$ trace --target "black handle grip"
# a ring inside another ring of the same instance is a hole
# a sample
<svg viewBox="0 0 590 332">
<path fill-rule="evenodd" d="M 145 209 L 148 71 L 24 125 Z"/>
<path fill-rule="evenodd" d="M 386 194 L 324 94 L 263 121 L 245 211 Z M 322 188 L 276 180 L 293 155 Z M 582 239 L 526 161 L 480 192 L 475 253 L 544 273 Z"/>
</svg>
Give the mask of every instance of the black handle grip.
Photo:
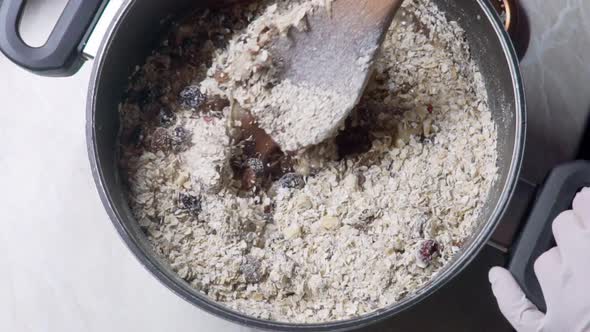
<svg viewBox="0 0 590 332">
<path fill-rule="evenodd" d="M 40 47 L 31 47 L 24 42 L 19 32 L 19 26 L 26 0 L 2 0 L 0 4 L 0 50 L 11 60 L 22 67 L 40 75 L 49 76 L 68 76 L 74 74 L 81 66 L 83 62 L 81 54 L 81 44 L 86 33 L 93 23 L 97 13 L 102 7 L 103 0 L 70 0 L 67 4 L 56 25 L 45 44 Z"/>
<path fill-rule="evenodd" d="M 555 242 L 552 232 L 552 222 L 562 212 L 569 209 L 576 194 L 584 187 L 590 186 L 590 162 L 578 161 L 557 167 L 551 173 L 543 185 L 527 221 L 513 249 L 508 268 L 522 288 L 529 299 L 542 311 L 546 312 L 546 305 L 541 288 L 534 272 L 534 263 L 538 257 L 546 251 L 555 246 Z"/>
</svg>

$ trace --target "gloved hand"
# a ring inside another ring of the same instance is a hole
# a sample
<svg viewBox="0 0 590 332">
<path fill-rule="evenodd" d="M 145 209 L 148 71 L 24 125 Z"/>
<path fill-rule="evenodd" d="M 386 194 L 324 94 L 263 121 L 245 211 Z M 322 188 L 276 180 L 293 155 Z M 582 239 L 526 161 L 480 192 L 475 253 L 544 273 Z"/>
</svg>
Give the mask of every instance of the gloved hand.
<svg viewBox="0 0 590 332">
<path fill-rule="evenodd" d="M 539 257 L 534 264 L 534 270 L 542 289 L 547 306 L 547 313 L 543 314 L 527 298 L 510 273 L 505 269 L 498 267 L 492 268 L 489 273 L 489 279 L 500 309 L 502 313 L 518 332 L 575 332 L 590 331 L 590 188 L 585 188 L 574 198 L 573 209 L 560 214 L 553 222 L 553 232 L 557 245 Z"/>
</svg>

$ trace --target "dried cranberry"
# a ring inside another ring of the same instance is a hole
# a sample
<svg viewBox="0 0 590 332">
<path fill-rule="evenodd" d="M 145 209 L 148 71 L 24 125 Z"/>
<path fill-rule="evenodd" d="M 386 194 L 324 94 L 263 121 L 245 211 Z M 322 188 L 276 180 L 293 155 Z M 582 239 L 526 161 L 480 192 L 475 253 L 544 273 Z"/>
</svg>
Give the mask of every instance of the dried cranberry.
<svg viewBox="0 0 590 332">
<path fill-rule="evenodd" d="M 197 108 L 207 101 L 207 96 L 201 92 L 199 87 L 194 85 L 190 85 L 185 88 L 181 91 L 179 95 L 179 99 L 181 106 L 186 107 L 193 108 Z"/>
<path fill-rule="evenodd" d="M 440 251 L 440 246 L 438 242 L 434 240 L 426 240 L 421 243 L 419 248 L 418 257 L 422 262 L 427 264 L 431 262 L 436 255 L 438 255 Z"/>
<path fill-rule="evenodd" d="M 202 211 L 202 205 L 201 198 L 187 193 L 180 193 L 179 195 L 179 199 L 180 207 L 185 210 L 186 210 L 192 214 L 197 215 Z"/>
<path fill-rule="evenodd" d="M 278 182 L 280 186 L 284 188 L 299 189 L 303 188 L 305 186 L 305 182 L 303 176 L 299 174 L 293 173 L 287 173 L 280 178 Z"/>
</svg>

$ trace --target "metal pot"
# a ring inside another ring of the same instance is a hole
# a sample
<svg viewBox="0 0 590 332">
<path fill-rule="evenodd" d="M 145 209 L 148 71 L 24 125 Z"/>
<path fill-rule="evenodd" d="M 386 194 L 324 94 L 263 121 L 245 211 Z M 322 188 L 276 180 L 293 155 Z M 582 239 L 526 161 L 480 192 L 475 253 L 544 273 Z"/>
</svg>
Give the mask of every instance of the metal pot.
<svg viewBox="0 0 590 332">
<path fill-rule="evenodd" d="M 252 327 L 275 330 L 324 331 L 345 330 L 365 326 L 388 318 L 419 303 L 461 272 L 485 245 L 506 209 L 516 186 L 523 154 L 525 127 L 525 104 L 517 57 L 501 21 L 488 0 L 433 0 L 447 15 L 465 29 L 474 60 L 480 67 L 489 96 L 489 105 L 498 130 L 498 166 L 500 173 L 483 210 L 479 226 L 463 248 L 446 267 L 416 293 L 389 307 L 355 319 L 321 324 L 300 325 L 255 319 L 226 308 L 194 290 L 153 253 L 150 245 L 128 207 L 119 176 L 117 160 L 119 122 L 118 107 L 129 78 L 136 65 L 141 64 L 152 49 L 159 33 L 160 21 L 166 17 L 183 13 L 188 7 L 218 5 L 219 1 L 172 0 L 166 1 L 150 1 L 128 0 L 116 11 L 116 0 L 107 5 L 99 0 L 70 1 L 46 45 L 40 48 L 31 48 L 23 43 L 16 31 L 24 0 L 4 0 L 0 6 L 0 50 L 18 64 L 32 71 L 46 75 L 64 75 L 73 73 L 81 65 L 84 51 L 90 52 L 96 45 L 97 34 L 106 29 L 106 35 L 96 55 L 87 102 L 87 147 L 96 184 L 104 205 L 115 227 L 129 248 L 144 266 L 167 287 L 191 303 L 223 318 Z M 111 23 L 105 29 L 105 22 Z"/>
</svg>

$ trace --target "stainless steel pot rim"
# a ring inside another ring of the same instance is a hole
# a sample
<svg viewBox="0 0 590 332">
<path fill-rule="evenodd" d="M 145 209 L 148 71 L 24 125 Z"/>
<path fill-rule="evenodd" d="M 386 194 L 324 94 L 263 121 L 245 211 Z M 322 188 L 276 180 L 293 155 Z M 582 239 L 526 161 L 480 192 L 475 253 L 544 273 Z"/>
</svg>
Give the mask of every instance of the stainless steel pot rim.
<svg viewBox="0 0 590 332">
<path fill-rule="evenodd" d="M 266 330 L 328 331 L 339 331 L 371 325 L 391 317 L 415 305 L 442 287 L 465 268 L 488 241 L 505 211 L 514 192 L 522 163 L 526 126 L 526 108 L 522 81 L 518 67 L 518 58 L 503 25 L 489 1 L 485 0 L 477 0 L 485 15 L 495 30 L 507 59 L 510 72 L 513 78 L 516 115 L 515 142 L 512 154 L 512 160 L 506 183 L 497 204 L 482 230 L 477 235 L 462 255 L 443 270 L 419 291 L 394 305 L 353 319 L 317 324 L 304 324 L 284 323 L 253 318 L 237 312 L 211 300 L 182 281 L 169 270 L 161 268 L 162 264 L 159 259 L 152 255 L 135 239 L 131 237 L 129 228 L 122 220 L 122 215 L 117 210 L 105 184 L 105 176 L 99 164 L 96 141 L 96 129 L 94 120 L 97 90 L 105 60 L 105 55 L 112 42 L 112 38 L 127 14 L 137 2 L 136 0 L 126 0 L 112 22 L 104 38 L 95 61 L 88 93 L 86 133 L 88 150 L 93 176 L 102 202 L 115 228 L 125 243 L 142 265 L 156 277 L 162 284 L 187 301 L 213 314 L 236 323 Z"/>
</svg>

